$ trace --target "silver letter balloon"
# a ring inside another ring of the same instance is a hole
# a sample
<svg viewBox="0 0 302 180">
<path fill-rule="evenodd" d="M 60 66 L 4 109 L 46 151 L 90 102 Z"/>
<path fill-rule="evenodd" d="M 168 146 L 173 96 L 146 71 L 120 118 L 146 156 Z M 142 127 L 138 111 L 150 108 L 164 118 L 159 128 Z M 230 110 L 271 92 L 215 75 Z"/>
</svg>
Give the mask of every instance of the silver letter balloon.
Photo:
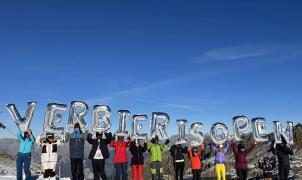
<svg viewBox="0 0 302 180">
<path fill-rule="evenodd" d="M 64 127 L 58 127 L 54 124 L 60 122 L 62 118 L 62 114 L 61 114 L 56 111 L 66 111 L 67 107 L 65 104 L 51 103 L 47 105 L 47 109 L 45 113 L 44 124 L 43 128 L 43 132 L 60 133 L 61 133 L 63 129 L 64 131 Z"/>
<path fill-rule="evenodd" d="M 15 105 L 16 104 L 8 104 L 7 103 L 6 108 L 13 119 L 15 123 L 16 123 L 20 130 L 21 131 L 23 132 L 28 130 L 33 117 L 33 116 L 36 106 L 37 103 L 35 102 L 28 102 L 28 105 L 25 116 L 23 117 L 21 117 Z"/>
<path fill-rule="evenodd" d="M 223 144 L 228 140 L 229 132 L 229 131 L 226 125 L 222 123 L 215 123 L 212 127 L 210 131 L 210 134 L 213 142 L 218 145 L 219 144 Z"/>
<path fill-rule="evenodd" d="M 88 127 L 88 126 L 85 120 L 84 121 L 84 116 L 87 114 L 88 110 L 88 105 L 86 103 L 79 101 L 72 101 L 71 104 L 70 110 L 69 114 L 68 125 L 67 124 L 68 129 L 73 127 L 75 123 L 79 123 L 83 129 L 84 128 L 87 129 Z"/>
<path fill-rule="evenodd" d="M 97 132 L 104 132 L 110 129 L 111 127 L 111 120 L 110 122 L 111 111 L 110 107 L 106 105 L 95 105 L 93 106 L 92 123 L 92 131 Z"/>
<path fill-rule="evenodd" d="M 140 122 L 138 121 L 147 121 L 147 115 L 133 115 L 132 122 L 132 137 L 135 139 L 143 139 L 143 140 L 147 139 L 147 133 L 139 133 L 142 131 L 143 127 L 143 125 L 138 123 Z"/>
<path fill-rule="evenodd" d="M 168 135 L 166 131 L 167 124 L 168 124 L 170 119 L 167 113 L 159 112 L 154 112 L 152 113 L 151 130 L 151 137 L 155 137 L 157 130 L 158 129 L 160 133 L 162 139 L 168 139 L 169 136 Z M 163 122 L 158 122 L 160 120 Z"/>
</svg>

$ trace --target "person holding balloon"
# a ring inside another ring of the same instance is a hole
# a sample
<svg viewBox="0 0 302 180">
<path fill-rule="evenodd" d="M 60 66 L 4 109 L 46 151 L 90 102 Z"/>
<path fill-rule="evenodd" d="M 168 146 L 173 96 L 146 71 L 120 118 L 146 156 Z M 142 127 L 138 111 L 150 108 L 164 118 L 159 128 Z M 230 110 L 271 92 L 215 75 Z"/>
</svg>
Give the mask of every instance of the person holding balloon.
<svg viewBox="0 0 302 180">
<path fill-rule="evenodd" d="M 204 150 L 204 144 L 202 144 L 201 147 L 197 148 L 199 147 L 195 145 L 194 146 L 189 148 L 188 150 L 188 154 L 189 158 L 191 161 L 191 167 L 193 176 L 192 180 L 201 180 L 201 160 L 200 160 Z"/>
<path fill-rule="evenodd" d="M 159 139 L 158 135 L 155 135 L 155 137 L 151 139 L 151 141 L 147 144 L 147 148 L 150 154 L 150 165 L 152 180 L 163 180 L 163 174 L 162 157 L 162 153 L 163 153 L 169 150 L 167 145 L 170 143 L 169 139 L 166 140 L 165 144 L 159 144 Z"/>
<path fill-rule="evenodd" d="M 215 154 L 215 168 L 217 180 L 226 180 L 226 170 L 225 165 L 226 161 L 226 157 L 225 157 L 230 145 L 230 143 L 228 142 L 224 144 L 226 145 L 221 144 L 217 145 L 213 143 L 212 146 L 212 150 Z"/>
<path fill-rule="evenodd" d="M 23 132 L 23 134 L 22 136 L 22 132 L 19 130 L 17 134 L 17 137 L 19 141 L 19 145 L 17 157 L 16 162 L 17 176 L 17 180 L 22 180 L 22 173 L 23 163 L 24 165 L 24 171 L 26 176 L 26 180 L 30 180 L 31 178 L 30 166 L 31 162 L 31 152 L 32 146 L 35 142 L 36 140 L 32 133 L 32 132 L 29 128 L 28 130 Z"/>
<path fill-rule="evenodd" d="M 94 175 L 94 180 L 99 180 L 100 176 L 102 179 L 103 180 L 107 180 L 107 177 L 105 171 L 105 160 L 109 158 L 109 154 L 108 145 L 111 141 L 112 139 L 112 135 L 110 132 L 106 133 L 102 133 L 96 132 L 96 138 L 93 139 L 92 136 L 94 136 L 90 133 L 88 134 L 87 139 L 88 143 L 92 145 L 92 146 L 91 150 L 89 154 L 89 158 L 92 162 L 93 173 Z M 105 135 L 105 138 L 103 138 L 103 135 Z"/>
<path fill-rule="evenodd" d="M 62 131 L 61 140 L 56 140 L 55 137 L 54 133 L 50 133 L 48 132 L 46 133 L 46 137 L 45 139 L 41 137 L 41 135 L 38 136 L 36 142 L 42 145 L 41 160 L 41 171 L 45 180 L 55 180 L 56 178 L 56 168 L 58 157 L 57 153 L 58 151 L 58 146 L 63 144 L 64 140 L 63 132 Z"/>
<path fill-rule="evenodd" d="M 175 144 L 171 146 L 170 151 L 170 153 L 173 158 L 173 163 L 175 171 L 175 180 L 178 180 L 178 177 L 181 180 L 183 180 L 183 174 L 185 165 L 185 161 L 184 154 L 187 154 L 188 149 L 186 145 L 187 144 L 182 144 L 178 141 L 177 140 Z"/>
<path fill-rule="evenodd" d="M 289 175 L 290 165 L 290 155 L 293 155 L 293 151 L 292 147 L 288 144 L 285 138 L 284 138 L 282 134 L 281 137 L 282 143 L 276 145 L 275 152 L 278 158 L 278 171 L 279 179 L 282 180 L 287 180 Z"/>
<path fill-rule="evenodd" d="M 110 144 L 110 147 L 114 148 L 115 152 L 114 157 L 114 164 L 116 173 L 115 176 L 115 180 L 120 180 L 122 177 L 122 180 L 126 180 L 128 179 L 127 170 L 127 153 L 126 151 L 130 144 L 130 137 L 128 137 L 128 142 L 125 142 L 124 139 L 124 135 L 120 134 L 117 136 L 118 138 L 117 142 L 115 139 L 116 135 L 114 133 L 114 136 Z"/>
<path fill-rule="evenodd" d="M 66 132 L 65 142 L 69 141 L 70 159 L 71 168 L 72 176 L 72 180 L 84 180 L 83 166 L 84 150 L 85 140 L 87 137 L 87 131 L 83 133 L 81 129 L 81 125 L 79 123 L 75 123 L 74 126 L 74 131 L 71 133 Z"/>
<path fill-rule="evenodd" d="M 243 142 L 240 142 L 237 146 L 235 139 L 232 144 L 232 147 L 235 158 L 235 167 L 237 175 L 237 177 L 241 180 L 246 180 L 248 176 L 248 163 L 246 158 L 253 150 L 256 146 L 257 142 L 255 140 L 255 143 L 248 148 L 246 150 Z"/>
<path fill-rule="evenodd" d="M 139 140 L 134 140 L 136 141 L 131 141 L 129 150 L 132 156 L 131 160 L 132 176 L 132 180 L 143 180 L 143 173 L 144 155 L 143 155 L 147 150 L 147 144 L 145 141 L 143 146 L 141 146 L 140 142 L 139 144 Z"/>
</svg>

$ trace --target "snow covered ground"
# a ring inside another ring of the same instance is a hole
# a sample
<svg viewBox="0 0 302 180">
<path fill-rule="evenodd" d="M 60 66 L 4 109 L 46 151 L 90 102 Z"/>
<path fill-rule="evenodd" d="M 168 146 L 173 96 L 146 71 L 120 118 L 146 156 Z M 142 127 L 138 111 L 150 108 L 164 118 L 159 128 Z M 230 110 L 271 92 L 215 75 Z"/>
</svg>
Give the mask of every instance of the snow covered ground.
<svg viewBox="0 0 302 180">
<path fill-rule="evenodd" d="M 16 180 L 16 177 L 14 176 L 0 176 L 0 180 Z M 60 178 L 60 180 L 70 180 L 70 178 Z M 44 178 L 40 177 L 35 180 L 44 180 L 42 179 Z M 25 178 L 26 177 L 22 178 L 25 179 Z M 58 177 L 57 179 L 59 179 Z"/>
</svg>

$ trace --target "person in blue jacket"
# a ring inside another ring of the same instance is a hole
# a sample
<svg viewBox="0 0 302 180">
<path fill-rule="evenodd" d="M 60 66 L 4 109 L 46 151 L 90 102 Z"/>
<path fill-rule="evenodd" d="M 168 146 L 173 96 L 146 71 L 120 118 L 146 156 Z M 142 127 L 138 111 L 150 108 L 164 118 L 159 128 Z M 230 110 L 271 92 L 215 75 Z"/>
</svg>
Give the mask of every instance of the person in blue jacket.
<svg viewBox="0 0 302 180">
<path fill-rule="evenodd" d="M 17 137 L 19 141 L 19 146 L 17 158 L 16 162 L 17 174 L 17 180 L 22 180 L 22 175 L 23 163 L 24 165 L 24 171 L 26 176 L 26 180 L 31 180 L 30 163 L 31 165 L 31 152 L 32 146 L 35 142 L 35 138 L 33 135 L 31 130 L 30 129 L 27 131 L 23 132 L 23 136 L 21 131 L 18 131 L 17 136 Z"/>
</svg>

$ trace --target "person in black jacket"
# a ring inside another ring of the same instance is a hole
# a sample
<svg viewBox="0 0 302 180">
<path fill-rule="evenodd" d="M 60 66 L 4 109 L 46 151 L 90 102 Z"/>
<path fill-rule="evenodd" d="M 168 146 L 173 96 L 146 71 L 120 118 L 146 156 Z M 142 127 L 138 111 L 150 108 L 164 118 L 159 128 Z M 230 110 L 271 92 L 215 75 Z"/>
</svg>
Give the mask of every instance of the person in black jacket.
<svg viewBox="0 0 302 180">
<path fill-rule="evenodd" d="M 184 154 L 187 153 L 187 146 L 184 146 L 184 144 L 180 144 L 177 140 L 176 142 L 170 149 L 170 153 L 173 158 L 173 162 L 175 171 L 175 180 L 178 180 L 178 176 L 180 180 L 183 180 L 183 174 L 185 165 L 185 161 Z"/>
<path fill-rule="evenodd" d="M 143 180 L 143 176 L 142 171 L 144 162 L 144 158 L 143 153 L 146 152 L 147 148 L 147 144 L 148 143 L 144 142 L 144 146 L 141 146 L 137 139 L 136 141 L 131 141 L 129 150 L 130 150 L 132 156 L 131 160 L 132 174 L 132 180 Z"/>
<path fill-rule="evenodd" d="M 105 171 L 105 160 L 109 158 L 109 151 L 107 145 L 111 142 L 112 138 L 112 134 L 110 133 L 104 133 L 104 134 L 106 138 L 105 139 L 101 138 L 103 137 L 103 133 L 96 132 L 96 139 L 92 139 L 92 135 L 90 132 L 87 137 L 88 144 L 89 142 L 92 146 L 92 148 L 89 155 L 89 159 L 93 160 L 92 161 L 92 164 L 94 176 L 94 180 L 99 180 L 101 176 L 102 180 L 107 180 L 107 177 Z"/>
<path fill-rule="evenodd" d="M 279 179 L 282 180 L 288 180 L 289 172 L 290 168 L 290 164 L 289 155 L 293 155 L 293 151 L 289 144 L 288 144 L 283 136 L 281 136 L 282 138 L 282 142 L 281 144 L 277 144 L 276 147 L 275 152 L 278 158 L 278 169 Z"/>
</svg>

